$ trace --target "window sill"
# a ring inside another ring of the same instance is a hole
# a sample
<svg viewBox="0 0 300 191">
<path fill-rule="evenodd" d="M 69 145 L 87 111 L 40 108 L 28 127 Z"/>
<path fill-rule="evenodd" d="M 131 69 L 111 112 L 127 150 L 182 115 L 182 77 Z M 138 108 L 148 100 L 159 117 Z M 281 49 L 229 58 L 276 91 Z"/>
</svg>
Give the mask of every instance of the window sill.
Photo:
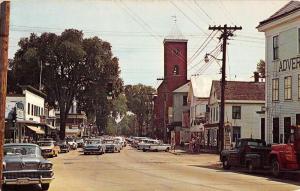
<svg viewBox="0 0 300 191">
<path fill-rule="evenodd" d="M 272 62 L 277 62 L 281 60 L 278 58 L 274 59 L 272 59 Z"/>
</svg>

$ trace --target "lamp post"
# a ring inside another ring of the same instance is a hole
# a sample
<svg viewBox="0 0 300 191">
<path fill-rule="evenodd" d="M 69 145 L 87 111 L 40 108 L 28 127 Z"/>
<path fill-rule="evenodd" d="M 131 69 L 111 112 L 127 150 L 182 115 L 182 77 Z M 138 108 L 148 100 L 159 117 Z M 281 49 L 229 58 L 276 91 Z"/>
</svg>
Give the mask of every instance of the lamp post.
<svg viewBox="0 0 300 191">
<path fill-rule="evenodd" d="M 225 103 L 225 90 L 226 80 L 225 63 L 225 59 L 224 54 L 222 59 L 217 58 L 214 56 L 210 54 L 206 53 L 204 60 L 206 63 L 209 62 L 209 56 L 213 58 L 218 61 L 222 61 L 222 66 L 221 71 L 222 75 L 221 82 L 221 97 L 220 112 L 219 127 L 218 140 L 218 145 L 217 143 L 220 153 L 224 148 L 224 121 Z"/>
</svg>

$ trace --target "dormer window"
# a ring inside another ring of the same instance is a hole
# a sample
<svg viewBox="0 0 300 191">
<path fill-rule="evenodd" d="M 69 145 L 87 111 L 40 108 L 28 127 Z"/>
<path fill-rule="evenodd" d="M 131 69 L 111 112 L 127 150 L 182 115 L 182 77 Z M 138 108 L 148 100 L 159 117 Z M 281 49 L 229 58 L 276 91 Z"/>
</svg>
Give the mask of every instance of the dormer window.
<svg viewBox="0 0 300 191">
<path fill-rule="evenodd" d="M 179 66 L 177 65 L 175 65 L 173 71 L 173 75 L 179 75 Z"/>
</svg>

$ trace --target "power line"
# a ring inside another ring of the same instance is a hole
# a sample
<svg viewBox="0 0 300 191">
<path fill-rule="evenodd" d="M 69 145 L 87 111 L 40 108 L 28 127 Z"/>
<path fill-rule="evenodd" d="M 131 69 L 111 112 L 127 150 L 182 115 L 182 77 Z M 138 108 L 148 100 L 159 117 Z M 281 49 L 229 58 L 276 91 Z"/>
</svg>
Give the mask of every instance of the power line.
<svg viewBox="0 0 300 191">
<path fill-rule="evenodd" d="M 201 7 L 196 0 L 194 0 L 194 2 L 199 9 L 213 22 L 215 24 L 214 20 L 209 16 L 205 10 L 201 8 Z"/>
</svg>

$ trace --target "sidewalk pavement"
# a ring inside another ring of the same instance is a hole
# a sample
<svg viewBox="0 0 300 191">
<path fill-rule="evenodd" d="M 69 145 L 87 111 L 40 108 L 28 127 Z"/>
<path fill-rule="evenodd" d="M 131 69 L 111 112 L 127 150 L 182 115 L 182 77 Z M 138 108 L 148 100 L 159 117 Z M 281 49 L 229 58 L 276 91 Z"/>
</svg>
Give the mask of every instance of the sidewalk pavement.
<svg viewBox="0 0 300 191">
<path fill-rule="evenodd" d="M 190 154 L 191 155 L 197 155 L 205 153 L 214 154 L 218 155 L 218 152 L 214 150 L 204 149 L 200 149 L 200 152 L 192 152 L 185 148 L 181 147 L 177 147 L 177 148 L 174 149 L 176 150 L 172 149 L 169 152 L 176 155 Z"/>
</svg>

